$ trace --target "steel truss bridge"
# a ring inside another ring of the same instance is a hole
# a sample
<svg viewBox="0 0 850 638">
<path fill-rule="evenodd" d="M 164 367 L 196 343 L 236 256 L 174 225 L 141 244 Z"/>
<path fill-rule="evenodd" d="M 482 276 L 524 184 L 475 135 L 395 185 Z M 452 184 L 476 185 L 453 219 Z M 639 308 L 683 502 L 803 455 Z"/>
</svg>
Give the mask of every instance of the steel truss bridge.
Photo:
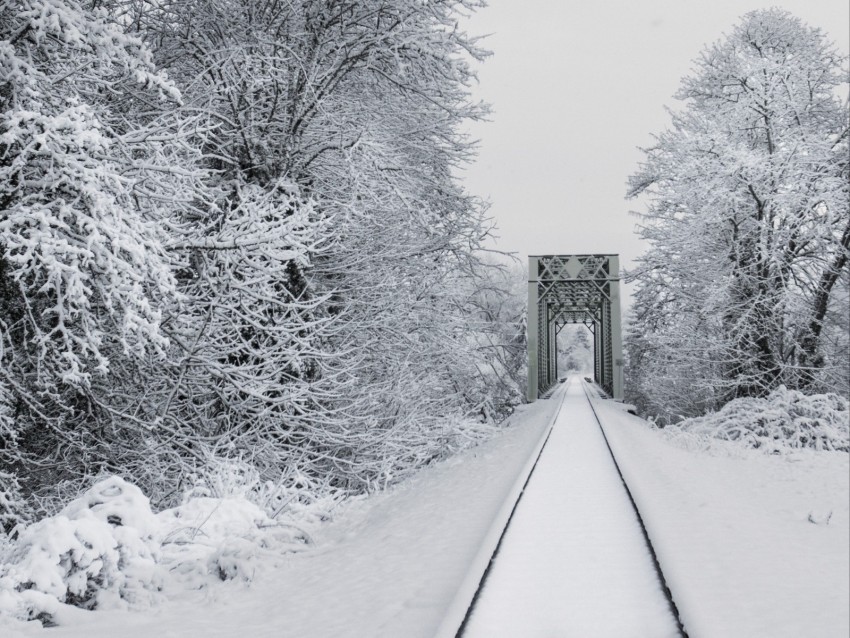
<svg viewBox="0 0 850 638">
<path fill-rule="evenodd" d="M 544 395 L 558 380 L 557 335 L 566 324 L 585 324 L 594 336 L 594 381 L 616 400 L 623 400 L 623 366 L 619 277 L 619 256 L 611 254 L 589 255 L 546 255 L 529 257 L 527 342 L 528 346 L 528 374 L 527 401 L 532 402 Z"/>
</svg>

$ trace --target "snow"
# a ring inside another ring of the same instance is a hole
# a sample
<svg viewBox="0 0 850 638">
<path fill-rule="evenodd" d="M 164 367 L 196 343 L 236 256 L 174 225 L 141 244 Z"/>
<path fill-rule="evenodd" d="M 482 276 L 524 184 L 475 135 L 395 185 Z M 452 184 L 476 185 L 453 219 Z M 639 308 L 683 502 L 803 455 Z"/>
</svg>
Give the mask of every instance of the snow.
<svg viewBox="0 0 850 638">
<path fill-rule="evenodd" d="M 54 516 L 46 518 L 22 530 L 0 575 L 0 611 L 33 617 L 61 612 L 60 601 L 75 601 L 78 606 L 86 608 L 113 606 L 118 600 L 151 602 L 151 594 L 159 589 L 157 569 L 159 546 L 153 539 L 156 518 L 150 510 L 148 500 L 139 489 L 117 477 L 112 477 L 97 484 Z"/>
<path fill-rule="evenodd" d="M 56 514 L 21 529 L 16 540 L 0 548 L 5 550 L 0 558 L 0 612 L 24 619 L 42 618 L 47 624 L 65 624 L 81 614 L 79 609 L 144 609 L 157 606 L 167 595 L 188 590 L 206 590 L 229 580 L 251 581 L 258 567 L 289 551 L 299 551 L 307 541 L 300 530 L 284 521 L 271 520 L 260 508 L 243 497 L 211 498 L 190 491 L 183 505 L 153 514 L 148 498 L 137 487 L 114 475 L 98 482 Z"/>
<path fill-rule="evenodd" d="M 846 638 L 850 633 L 850 585 L 850 466 L 847 453 L 804 450 L 785 455 L 771 455 L 739 445 L 725 453 L 717 446 L 707 450 L 687 446 L 677 437 L 670 438 L 610 401 L 593 400 L 621 468 L 643 518 L 687 632 L 691 638 L 737 636 L 775 638 L 809 636 Z"/>
<path fill-rule="evenodd" d="M 10 638 L 48 635 L 52 638 L 231 636 L 322 638 L 410 638 L 451 635 L 489 552 L 495 530 L 501 530 L 506 504 L 521 482 L 558 408 L 557 397 L 524 407 L 489 441 L 427 468 L 392 489 L 348 502 L 326 523 L 308 525 L 304 535 L 313 541 L 293 551 L 296 534 L 285 543 L 263 533 L 260 511 L 243 502 L 197 497 L 175 510 L 140 519 L 139 539 L 161 538 L 157 552 L 171 560 L 162 576 L 163 594 L 140 611 L 115 606 L 102 610 L 54 609 L 59 626 L 50 629 L 0 616 L 0 635 Z M 848 636 L 850 493 L 847 453 L 802 449 L 775 456 L 724 440 L 706 449 L 651 426 L 609 400 L 592 400 L 637 503 L 684 624 L 691 638 Z M 661 636 L 674 634 L 629 507 L 621 492 L 599 436 L 581 413 L 574 382 L 559 420 L 509 530 L 467 633 L 469 638 L 487 606 L 495 607 L 497 628 L 483 632 L 487 636 L 578 635 Z M 110 516 L 138 519 L 143 497 L 117 482 L 100 486 L 98 494 L 114 501 L 104 510 L 92 493 L 65 509 L 65 520 L 109 522 Z M 495 593 L 500 571 L 527 593 L 513 597 Z M 163 544 L 161 534 L 178 526 L 193 538 L 173 536 Z M 33 589 L 28 596 L 49 611 L 50 601 Z M 12 604 L 0 594 L 0 608 Z"/>
<path fill-rule="evenodd" d="M 678 629 L 658 579 L 640 527 L 578 377 L 570 379 L 563 407 L 514 517 L 463 635 L 467 638 L 533 637 L 658 638 L 679 636 Z"/>
<path fill-rule="evenodd" d="M 49 629 L 50 638 L 86 637 L 120 635 L 125 637 L 218 636 L 231 638 L 236 635 L 311 638 L 433 637 L 456 600 L 459 588 L 479 553 L 479 546 L 503 511 L 504 503 L 551 422 L 557 402 L 543 401 L 518 409 L 510 424 L 485 443 L 426 469 L 395 488 L 349 503 L 333 522 L 311 531 L 314 549 L 270 557 L 256 564 L 250 584 L 237 579 L 200 589 L 168 594 L 168 599 L 143 614 L 116 610 L 77 613 L 60 618 L 61 626 Z M 0 632 L 4 636 L 44 635 L 36 623 L 3 626 L 0 617 Z"/>
<path fill-rule="evenodd" d="M 833 393 L 809 395 L 781 386 L 764 398 L 740 398 L 730 401 L 719 410 L 701 417 L 686 419 L 674 425 L 670 430 L 700 440 L 710 447 L 714 439 L 729 441 L 739 441 L 747 447 L 761 450 L 769 454 L 781 454 L 789 450 L 808 448 L 810 449 L 850 452 L 850 407 L 846 398 Z"/>
</svg>

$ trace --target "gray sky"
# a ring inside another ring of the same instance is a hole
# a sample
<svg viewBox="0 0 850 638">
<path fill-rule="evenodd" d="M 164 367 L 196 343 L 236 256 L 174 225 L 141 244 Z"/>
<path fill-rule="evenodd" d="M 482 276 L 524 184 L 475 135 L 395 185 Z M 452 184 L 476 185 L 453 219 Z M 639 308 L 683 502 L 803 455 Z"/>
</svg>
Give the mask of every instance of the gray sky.
<svg viewBox="0 0 850 638">
<path fill-rule="evenodd" d="M 780 0 L 772 2 L 719 0 L 490 0 L 490 6 L 474 15 L 466 26 L 471 35 L 492 34 L 484 43 L 494 54 L 479 68 L 480 84 L 476 95 L 493 105 L 492 122 L 471 126 L 472 134 L 481 140 L 479 159 L 463 176 L 469 191 L 492 201 L 491 213 L 499 227 L 498 249 L 516 252 L 524 261 L 528 254 L 618 252 L 626 265 L 644 250 L 634 233 L 636 219 L 627 212 L 640 207 L 640 202 L 624 201 L 625 183 L 642 157 L 637 147 L 651 145 L 651 134 L 662 131 L 670 122 L 664 106 L 678 106 L 672 95 L 704 46 L 721 38 L 747 11 L 774 6 L 782 7 L 812 26 L 821 27 L 845 53 L 849 48 L 850 3 L 846 0 Z"/>
</svg>

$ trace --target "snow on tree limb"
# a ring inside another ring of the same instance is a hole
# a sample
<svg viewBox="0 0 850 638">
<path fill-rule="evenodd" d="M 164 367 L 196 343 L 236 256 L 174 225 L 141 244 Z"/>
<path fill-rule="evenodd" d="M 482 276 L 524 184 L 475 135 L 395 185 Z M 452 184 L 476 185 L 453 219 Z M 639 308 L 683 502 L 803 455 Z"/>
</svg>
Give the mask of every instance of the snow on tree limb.
<svg viewBox="0 0 850 638">
<path fill-rule="evenodd" d="M 648 203 L 639 232 L 652 245 L 630 277 L 638 283 L 633 331 L 629 339 L 632 375 L 643 404 L 668 415 L 695 415 L 738 396 L 764 396 L 780 385 L 813 391 L 846 388 L 847 325 L 840 317 L 847 303 L 846 226 L 850 196 L 848 189 L 847 104 L 837 97 L 847 82 L 846 63 L 821 33 L 778 8 L 748 13 L 727 38 L 705 49 L 676 95 L 685 105 L 672 116 L 672 127 L 657 137 L 657 145 L 644 151 L 647 159 L 629 180 L 629 197 L 644 196 Z M 820 330 L 830 307 L 830 339 L 821 339 Z"/>
</svg>

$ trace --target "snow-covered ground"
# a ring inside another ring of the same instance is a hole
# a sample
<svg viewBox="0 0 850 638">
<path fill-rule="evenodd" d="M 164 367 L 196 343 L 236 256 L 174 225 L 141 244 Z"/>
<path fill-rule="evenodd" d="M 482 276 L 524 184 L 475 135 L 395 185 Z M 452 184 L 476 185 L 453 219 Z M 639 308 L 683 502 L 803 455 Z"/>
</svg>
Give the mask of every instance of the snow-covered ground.
<svg viewBox="0 0 850 638">
<path fill-rule="evenodd" d="M 234 580 L 182 595 L 175 595 L 158 607 L 140 613 L 121 611 L 82 612 L 64 618 L 65 626 L 42 630 L 36 623 L 5 625 L 0 617 L 0 636 L 38 636 L 57 638 L 109 636 L 175 638 L 199 637 L 388 638 L 434 637 L 447 613 L 461 605 L 458 625 L 462 618 L 464 591 L 457 595 L 472 564 L 481 560 L 479 549 L 483 538 L 491 536 L 495 520 L 504 515 L 505 502 L 552 421 L 557 402 L 543 401 L 519 409 L 508 426 L 487 442 L 426 470 L 395 488 L 349 504 L 333 521 L 312 532 L 314 549 L 282 556 L 259 567 L 249 587 Z M 475 588 L 467 591 L 470 600 Z"/>
<path fill-rule="evenodd" d="M 107 610 L 60 615 L 61 626 L 49 629 L 0 618 L 0 635 L 69 638 L 108 636 L 206 637 L 393 638 L 429 637 L 448 631 L 471 593 L 505 511 L 505 496 L 514 494 L 559 405 L 557 398 L 522 407 L 508 426 L 484 444 L 427 469 L 391 490 L 351 502 L 329 522 L 308 531 L 315 542 L 302 552 L 263 556 L 249 585 L 237 579 L 183 592 L 167 588 L 167 601 L 144 611 Z M 850 496 L 847 453 L 800 451 L 778 457 L 732 444 L 703 448 L 686 438 L 674 439 L 608 401 L 593 401 L 639 507 L 690 638 L 847 637 L 850 626 L 848 603 Z M 577 614 L 599 609 L 601 618 L 622 612 L 629 604 L 613 584 L 608 601 L 585 597 L 590 590 L 576 585 L 598 577 L 602 561 L 635 559 L 632 552 L 593 556 L 594 542 L 586 538 L 587 553 L 563 573 L 563 607 Z M 567 457 L 550 466 L 552 483 L 590 475 L 591 468 L 576 472 L 584 460 L 576 447 L 591 440 L 590 430 L 572 432 L 549 441 Z M 522 523 L 528 533 L 550 534 L 559 527 L 579 529 L 589 521 L 552 516 L 557 494 L 544 492 L 523 497 L 539 511 Z M 557 568 L 576 547 L 575 541 L 551 545 L 551 563 Z M 617 521 L 626 504 L 609 514 L 615 536 L 634 523 Z M 666 627 L 642 633 L 648 638 L 666 635 Z M 534 581 L 536 568 L 530 564 L 522 579 Z M 507 559 L 510 550 L 504 544 L 499 556 Z"/>
<path fill-rule="evenodd" d="M 850 458 L 846 453 L 802 450 L 785 455 L 772 455 L 733 444 L 714 443 L 702 445 L 687 437 L 670 438 L 608 400 L 594 400 L 595 407 L 643 518 L 686 629 L 691 638 L 776 638 L 789 637 L 846 638 L 850 633 Z"/>
</svg>

